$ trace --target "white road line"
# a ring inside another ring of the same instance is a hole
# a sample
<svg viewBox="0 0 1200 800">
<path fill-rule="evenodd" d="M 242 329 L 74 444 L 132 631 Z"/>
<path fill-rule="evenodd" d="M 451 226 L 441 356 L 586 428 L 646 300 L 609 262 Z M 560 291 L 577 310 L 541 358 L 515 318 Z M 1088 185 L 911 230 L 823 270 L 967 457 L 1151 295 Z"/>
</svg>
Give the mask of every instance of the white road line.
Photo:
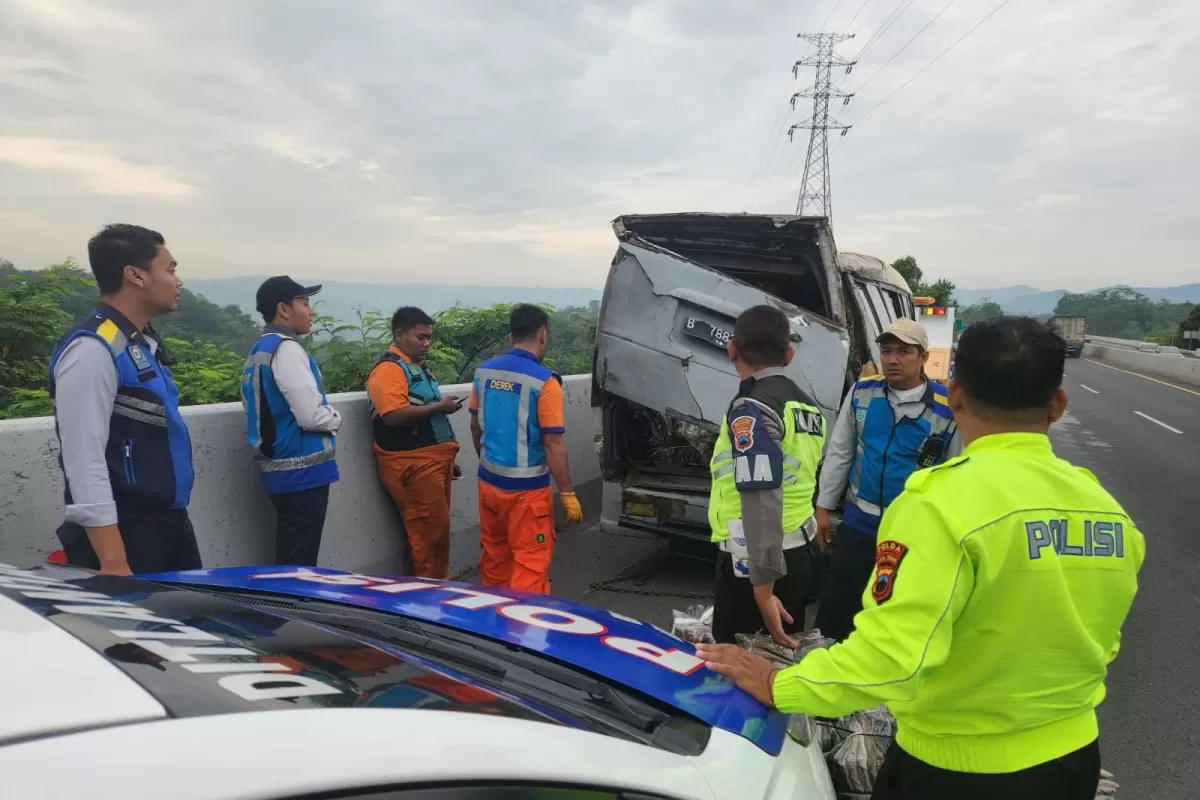
<svg viewBox="0 0 1200 800">
<path fill-rule="evenodd" d="M 1095 394 L 1099 394 L 1100 393 L 1096 390 L 1086 385 L 1081 383 L 1080 386 L 1084 389 L 1090 392 Z"/>
<path fill-rule="evenodd" d="M 1133 410 L 1135 414 L 1164 428 L 1177 434 L 1182 434 L 1183 432 L 1144 413 L 1136 410 Z"/>
</svg>

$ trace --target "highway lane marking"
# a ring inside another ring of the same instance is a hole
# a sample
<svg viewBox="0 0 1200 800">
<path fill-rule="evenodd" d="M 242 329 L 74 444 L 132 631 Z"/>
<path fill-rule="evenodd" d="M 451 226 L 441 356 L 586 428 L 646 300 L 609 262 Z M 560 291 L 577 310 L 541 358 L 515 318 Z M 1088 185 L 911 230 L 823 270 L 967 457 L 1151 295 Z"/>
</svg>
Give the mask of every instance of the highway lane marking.
<svg viewBox="0 0 1200 800">
<path fill-rule="evenodd" d="M 1197 391 L 1141 374 L 1115 367 L 1093 359 L 1089 359 L 1085 358 L 1084 360 L 1097 365 L 1120 372 L 1134 376 L 1198 396 L 1200 396 L 1200 391 Z"/>
<path fill-rule="evenodd" d="M 1098 390 L 1093 389 L 1085 384 L 1080 383 L 1080 387 L 1090 392 L 1095 394 L 1099 394 Z"/>
<path fill-rule="evenodd" d="M 1140 411 L 1134 410 L 1133 413 L 1164 428 L 1177 434 L 1182 434 L 1183 432 Z"/>
</svg>

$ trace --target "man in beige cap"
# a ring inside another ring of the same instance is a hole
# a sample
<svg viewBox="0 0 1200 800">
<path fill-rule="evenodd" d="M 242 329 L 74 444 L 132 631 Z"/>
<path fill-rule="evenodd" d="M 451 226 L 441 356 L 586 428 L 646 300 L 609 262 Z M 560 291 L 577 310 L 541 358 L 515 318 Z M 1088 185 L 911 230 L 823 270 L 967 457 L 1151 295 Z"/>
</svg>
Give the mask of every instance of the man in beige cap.
<svg viewBox="0 0 1200 800">
<path fill-rule="evenodd" d="M 825 546 L 837 542 L 820 601 L 816 624 L 824 635 L 841 642 L 852 633 L 854 616 L 863 609 L 862 597 L 874 571 L 877 559 L 894 557 L 889 552 L 877 553 L 876 535 L 884 510 L 904 489 L 905 481 L 913 472 L 942 462 L 962 452 L 962 442 L 947 402 L 946 386 L 925 376 L 924 366 L 929 357 L 927 332 L 921 323 L 901 317 L 877 338 L 883 374 L 860 379 L 848 393 L 832 432 L 821 470 L 815 513 L 819 541 Z M 830 514 L 844 497 L 843 521 L 833 535 Z"/>
</svg>

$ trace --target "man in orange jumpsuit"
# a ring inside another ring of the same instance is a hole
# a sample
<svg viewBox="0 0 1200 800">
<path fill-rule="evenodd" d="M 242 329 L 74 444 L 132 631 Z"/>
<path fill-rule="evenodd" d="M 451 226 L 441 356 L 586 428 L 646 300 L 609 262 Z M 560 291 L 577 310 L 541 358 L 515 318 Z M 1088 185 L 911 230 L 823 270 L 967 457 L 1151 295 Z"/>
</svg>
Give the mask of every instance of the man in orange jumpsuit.
<svg viewBox="0 0 1200 800">
<path fill-rule="evenodd" d="M 436 378 L 423 366 L 431 345 L 433 320 L 417 307 L 402 307 L 392 316 L 393 343 L 369 373 L 366 386 L 371 406 L 375 453 L 379 477 L 401 513 L 410 549 L 413 576 L 446 580 L 449 576 L 450 499 L 452 480 L 462 475 L 455 462 L 459 448 L 448 416 L 462 407 L 461 398 L 442 395 Z"/>
<path fill-rule="evenodd" d="M 582 511 L 570 482 L 564 420 L 564 396 L 560 377 L 541 363 L 548 346 L 548 314 L 536 305 L 517 306 L 510 315 L 510 351 L 484 363 L 476 370 L 470 403 L 472 439 L 481 460 L 478 473 L 482 552 L 480 570 L 484 584 L 546 594 L 551 590 L 547 574 L 555 540 L 551 476 L 558 488 L 560 500 L 569 523 L 582 522 Z"/>
</svg>

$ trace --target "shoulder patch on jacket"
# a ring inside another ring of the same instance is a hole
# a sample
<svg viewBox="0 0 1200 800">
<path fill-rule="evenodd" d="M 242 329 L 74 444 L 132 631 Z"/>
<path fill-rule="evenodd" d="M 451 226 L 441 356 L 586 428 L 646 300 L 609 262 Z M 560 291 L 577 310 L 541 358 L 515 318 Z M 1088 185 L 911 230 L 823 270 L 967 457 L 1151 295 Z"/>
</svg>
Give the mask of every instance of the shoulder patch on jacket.
<svg viewBox="0 0 1200 800">
<path fill-rule="evenodd" d="M 907 546 L 895 540 L 885 540 L 877 545 L 875 556 L 876 571 L 871 587 L 872 597 L 877 604 L 882 604 L 891 598 L 898 575 L 899 568 L 908 550 Z"/>
<path fill-rule="evenodd" d="M 910 475 L 905 483 L 905 491 L 922 492 L 931 479 L 938 473 L 965 463 L 969 460 L 969 456 L 961 455 L 934 466 L 918 470 Z"/>
<path fill-rule="evenodd" d="M 1086 468 L 1081 466 L 1073 465 L 1076 470 L 1087 477 L 1098 485 L 1100 482 L 1096 475 L 1093 472 Z"/>
</svg>

